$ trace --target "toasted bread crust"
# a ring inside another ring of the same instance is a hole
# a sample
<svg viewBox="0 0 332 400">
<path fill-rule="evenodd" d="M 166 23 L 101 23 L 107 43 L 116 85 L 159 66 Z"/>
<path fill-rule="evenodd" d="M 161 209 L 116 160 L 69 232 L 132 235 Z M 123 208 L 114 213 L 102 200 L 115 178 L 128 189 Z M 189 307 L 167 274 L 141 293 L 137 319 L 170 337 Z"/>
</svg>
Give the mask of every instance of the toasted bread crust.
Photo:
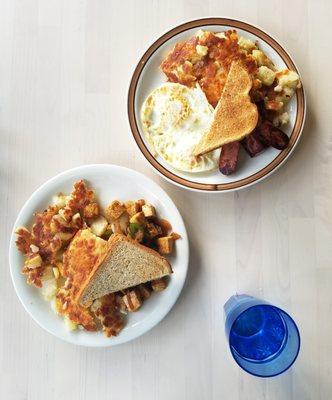
<svg viewBox="0 0 332 400">
<path fill-rule="evenodd" d="M 223 92 L 215 110 L 215 114 L 209 132 L 206 133 L 196 147 L 193 154 L 198 156 L 219 148 L 225 144 L 241 140 L 253 131 L 257 124 L 258 120 L 258 111 L 256 105 L 251 102 L 249 92 L 252 86 L 252 80 L 248 72 L 240 62 L 233 62 L 231 66 Z"/>
<path fill-rule="evenodd" d="M 93 268 L 82 284 L 77 294 L 76 299 L 77 303 L 81 303 L 81 300 L 84 295 L 85 291 L 94 277 L 99 268 L 105 259 L 109 256 L 119 243 L 124 242 L 128 242 L 146 252 L 147 252 L 165 262 L 165 266 L 167 267 L 170 274 L 173 272 L 170 263 L 156 251 L 140 244 L 131 238 L 126 236 L 122 234 L 113 234 L 109 239 L 107 243 L 107 249 L 104 253 L 98 260 Z M 87 305 L 81 304 L 84 306 L 89 306 Z"/>
</svg>

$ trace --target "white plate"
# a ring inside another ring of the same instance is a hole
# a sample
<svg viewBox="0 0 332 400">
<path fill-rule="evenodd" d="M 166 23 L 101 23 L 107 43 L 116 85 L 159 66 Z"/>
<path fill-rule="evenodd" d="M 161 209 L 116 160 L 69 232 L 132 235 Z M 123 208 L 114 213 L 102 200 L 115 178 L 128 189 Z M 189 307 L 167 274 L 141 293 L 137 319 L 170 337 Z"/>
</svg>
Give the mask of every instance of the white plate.
<svg viewBox="0 0 332 400">
<path fill-rule="evenodd" d="M 240 189 L 256 183 L 276 170 L 289 156 L 297 144 L 303 129 L 305 114 L 305 98 L 303 88 L 297 91 L 297 95 L 293 97 L 289 104 L 288 109 L 290 116 L 290 122 L 285 130 L 290 137 L 290 143 L 287 149 L 280 151 L 271 147 L 252 159 L 241 149 L 237 171 L 229 176 L 222 175 L 219 170 L 198 174 L 188 173 L 176 170 L 160 157 L 154 157 L 151 153 L 143 131 L 140 119 L 140 112 L 143 102 L 152 90 L 166 81 L 166 77 L 159 68 L 162 61 L 175 44 L 193 36 L 198 29 L 217 31 L 222 31 L 230 29 L 236 29 L 239 35 L 258 42 L 260 47 L 271 59 L 278 69 L 286 67 L 299 72 L 291 58 L 278 42 L 265 32 L 256 27 L 240 21 L 223 18 L 206 18 L 199 20 L 188 22 L 177 27 L 168 32 L 155 41 L 141 58 L 134 72 L 128 93 L 128 113 L 131 129 L 135 140 L 144 156 L 158 173 L 173 183 L 188 189 L 213 192 L 222 192 Z"/>
<path fill-rule="evenodd" d="M 74 344 L 99 347 L 111 346 L 127 342 L 136 338 L 151 329 L 165 317 L 175 303 L 183 287 L 187 273 L 189 253 L 187 233 L 181 216 L 175 205 L 166 193 L 155 183 L 143 175 L 130 169 L 113 165 L 86 165 L 66 171 L 49 180 L 33 193 L 20 212 L 14 226 L 11 238 L 9 251 L 10 269 L 12 278 L 16 292 L 24 307 L 33 319 L 45 330 L 59 338 Z M 167 289 L 160 293 L 152 295 L 143 305 L 139 311 L 128 315 L 126 326 L 117 337 L 107 338 L 100 332 L 93 333 L 79 330 L 68 332 L 62 318 L 53 312 L 49 303 L 41 297 L 40 290 L 27 284 L 25 277 L 21 272 L 24 259 L 22 254 L 16 249 L 14 232 L 16 227 L 21 226 L 31 227 L 33 213 L 45 209 L 51 202 L 52 196 L 60 192 L 70 193 L 74 182 L 80 179 L 84 179 L 97 195 L 101 205 L 105 207 L 112 199 L 118 199 L 123 201 L 142 198 L 154 204 L 160 216 L 171 222 L 174 231 L 180 234 L 183 238 L 176 242 L 176 250 L 175 255 L 169 258 L 174 272 L 171 277 Z"/>
</svg>

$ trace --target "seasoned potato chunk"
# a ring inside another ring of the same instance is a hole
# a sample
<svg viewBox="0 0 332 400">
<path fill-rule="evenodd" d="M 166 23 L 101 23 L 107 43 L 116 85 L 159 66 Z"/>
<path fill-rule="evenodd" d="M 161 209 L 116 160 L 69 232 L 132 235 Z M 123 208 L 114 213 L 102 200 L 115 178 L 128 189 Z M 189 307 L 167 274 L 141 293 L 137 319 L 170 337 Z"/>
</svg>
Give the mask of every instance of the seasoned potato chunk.
<svg viewBox="0 0 332 400">
<path fill-rule="evenodd" d="M 144 214 L 142 211 L 137 213 L 130 218 L 130 223 L 134 223 L 138 224 L 142 226 L 145 226 L 146 224 L 146 219 Z"/>
<path fill-rule="evenodd" d="M 105 212 L 106 214 L 106 218 L 110 221 L 115 220 L 113 219 L 118 219 L 126 210 L 125 206 L 120 202 L 118 200 L 114 200 L 111 204 L 108 205 Z"/>
<path fill-rule="evenodd" d="M 174 240 L 172 236 L 165 236 L 167 237 L 162 237 L 157 239 L 158 252 L 161 254 L 168 254 L 172 253 L 173 250 Z"/>
<path fill-rule="evenodd" d="M 97 203 L 93 202 L 85 206 L 83 210 L 83 214 L 84 218 L 90 219 L 93 218 L 97 217 L 99 214 L 99 207 Z"/>
<path fill-rule="evenodd" d="M 150 204 L 146 204 L 142 206 L 142 211 L 144 214 L 146 218 L 152 218 L 156 217 L 156 211 L 154 206 Z"/>
<path fill-rule="evenodd" d="M 165 279 L 161 278 L 156 280 L 151 281 L 151 286 L 153 290 L 153 291 L 157 292 L 161 292 L 162 291 L 167 287 L 167 283 Z"/>
<path fill-rule="evenodd" d="M 142 301 L 137 291 L 135 290 L 131 290 L 125 295 L 124 295 L 122 299 L 126 307 L 129 312 L 134 312 L 138 310 L 141 306 L 142 305 Z"/>
<path fill-rule="evenodd" d="M 105 217 L 104 217 L 101 215 L 94 219 L 90 226 L 91 231 L 97 236 L 101 236 L 105 233 L 108 226 L 108 222 Z"/>
</svg>

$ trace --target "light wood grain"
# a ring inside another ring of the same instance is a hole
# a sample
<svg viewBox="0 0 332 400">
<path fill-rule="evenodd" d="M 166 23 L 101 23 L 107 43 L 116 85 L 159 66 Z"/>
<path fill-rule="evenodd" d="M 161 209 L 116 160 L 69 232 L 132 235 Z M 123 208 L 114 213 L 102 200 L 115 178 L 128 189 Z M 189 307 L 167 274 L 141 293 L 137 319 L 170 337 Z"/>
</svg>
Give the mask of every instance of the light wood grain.
<svg viewBox="0 0 332 400">
<path fill-rule="evenodd" d="M 256 400 L 327 400 L 332 398 L 332 318 L 332 247 L 332 161 L 331 111 L 332 97 L 330 72 L 332 59 L 330 48 L 331 36 L 332 6 L 330 1 L 286 0 L 219 1 L 173 0 L 164 1 L 52 0 L 1 0 L 0 5 L 0 147 L 1 254 L 3 261 L 0 284 L 0 398 L 8 400 L 162 399 L 197 400 L 223 399 Z M 15 295 L 9 275 L 7 252 L 9 235 L 17 213 L 31 192 L 53 175 L 68 168 L 87 163 L 113 163 L 133 168 L 149 176 L 165 188 L 179 207 L 190 234 L 191 256 L 189 277 L 182 295 L 173 310 L 158 327 L 132 343 L 109 349 L 84 349 L 63 343 L 44 332 L 28 317 Z M 214 196 L 189 192 L 173 186 L 155 175 L 143 160 L 130 137 L 126 108 L 126 98 L 130 77 L 138 57 L 155 38 L 171 27 L 184 21 L 205 16 L 227 16 L 242 19 L 260 26 L 278 38 L 291 53 L 302 72 L 308 100 L 308 117 L 303 139 L 291 159 L 273 176 L 255 187 L 236 193 Z M 234 292 L 245 292 L 262 297 L 288 310 L 298 322 L 302 336 L 302 350 L 294 368 L 282 376 L 271 380 L 261 380 L 245 374 L 233 362 L 224 336 L 222 305 Z"/>
</svg>

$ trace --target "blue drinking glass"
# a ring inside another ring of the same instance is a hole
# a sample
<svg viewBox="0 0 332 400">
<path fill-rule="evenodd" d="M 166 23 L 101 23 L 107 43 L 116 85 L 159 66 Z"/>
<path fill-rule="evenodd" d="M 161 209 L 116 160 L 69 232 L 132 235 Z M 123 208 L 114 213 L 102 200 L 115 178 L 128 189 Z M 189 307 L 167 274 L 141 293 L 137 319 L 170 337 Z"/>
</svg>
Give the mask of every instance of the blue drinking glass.
<svg viewBox="0 0 332 400">
<path fill-rule="evenodd" d="M 299 331 L 293 319 L 284 311 L 264 301 L 260 300 L 248 295 L 234 295 L 224 304 L 226 334 L 233 357 L 240 367 L 250 374 L 261 377 L 272 377 L 280 374 L 286 371 L 295 361 L 298 355 L 300 348 L 300 336 Z"/>
</svg>

